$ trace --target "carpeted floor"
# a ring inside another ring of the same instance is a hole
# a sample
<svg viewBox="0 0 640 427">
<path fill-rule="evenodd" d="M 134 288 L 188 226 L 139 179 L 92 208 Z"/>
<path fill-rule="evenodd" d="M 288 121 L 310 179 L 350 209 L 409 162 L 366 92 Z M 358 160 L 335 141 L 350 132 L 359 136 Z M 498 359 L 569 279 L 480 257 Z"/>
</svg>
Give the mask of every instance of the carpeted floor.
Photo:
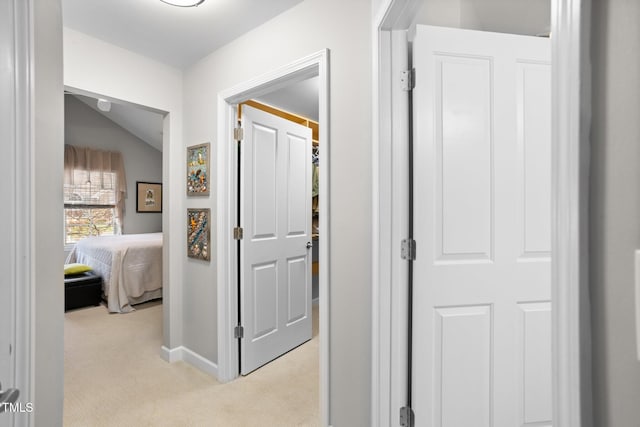
<svg viewBox="0 0 640 427">
<path fill-rule="evenodd" d="M 182 362 L 168 364 L 160 358 L 162 303 L 153 302 L 139 306 L 135 312 L 127 314 L 108 314 L 104 306 L 87 308 L 65 313 L 65 371 L 64 426 L 124 426 L 222 426 L 226 427 L 259 426 L 319 426 L 318 359 L 318 309 L 314 304 L 314 336 L 312 340 L 252 373 L 227 384 L 220 384 L 212 377 Z"/>
</svg>

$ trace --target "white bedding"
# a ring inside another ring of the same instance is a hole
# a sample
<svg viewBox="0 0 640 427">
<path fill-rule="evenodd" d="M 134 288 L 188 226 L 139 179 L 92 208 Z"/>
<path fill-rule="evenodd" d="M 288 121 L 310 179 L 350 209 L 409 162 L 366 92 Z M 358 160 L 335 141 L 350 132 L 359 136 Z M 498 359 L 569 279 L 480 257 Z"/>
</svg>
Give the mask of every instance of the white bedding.
<svg viewBox="0 0 640 427">
<path fill-rule="evenodd" d="M 132 304 L 138 303 L 161 297 L 162 293 L 162 233 L 148 233 L 144 234 L 136 234 L 109 236 L 88 237 L 78 242 L 67 258 L 67 263 L 77 262 L 91 266 L 103 279 L 103 290 L 107 299 L 109 311 L 126 313 L 134 310 Z"/>
</svg>

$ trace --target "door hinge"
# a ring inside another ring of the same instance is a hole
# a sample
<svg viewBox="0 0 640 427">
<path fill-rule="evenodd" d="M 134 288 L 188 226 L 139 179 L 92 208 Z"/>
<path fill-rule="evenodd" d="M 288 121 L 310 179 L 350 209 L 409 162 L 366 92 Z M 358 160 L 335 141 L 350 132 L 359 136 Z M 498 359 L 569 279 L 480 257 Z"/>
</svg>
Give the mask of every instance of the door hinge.
<svg viewBox="0 0 640 427">
<path fill-rule="evenodd" d="M 403 427 L 413 427 L 414 425 L 414 413 L 411 407 L 407 406 L 400 408 L 400 426 Z"/>
<path fill-rule="evenodd" d="M 408 70 L 402 71 L 401 76 L 401 80 L 402 90 L 406 91 L 410 91 L 414 89 L 415 87 L 415 69 L 410 69 L 412 70 Z"/>
<path fill-rule="evenodd" d="M 243 338 L 244 333 L 244 329 L 243 326 L 239 325 L 234 328 L 234 338 Z"/>
<path fill-rule="evenodd" d="M 234 140 L 238 142 L 241 142 L 243 139 L 243 128 L 239 127 L 238 128 L 234 128 Z"/>
<path fill-rule="evenodd" d="M 233 230 L 233 234 L 234 240 L 242 240 L 243 238 L 243 228 L 241 227 L 235 227 Z"/>
<path fill-rule="evenodd" d="M 412 239 L 403 239 L 401 242 L 401 258 L 405 260 L 409 260 L 413 261 L 416 260 L 416 241 Z"/>
</svg>

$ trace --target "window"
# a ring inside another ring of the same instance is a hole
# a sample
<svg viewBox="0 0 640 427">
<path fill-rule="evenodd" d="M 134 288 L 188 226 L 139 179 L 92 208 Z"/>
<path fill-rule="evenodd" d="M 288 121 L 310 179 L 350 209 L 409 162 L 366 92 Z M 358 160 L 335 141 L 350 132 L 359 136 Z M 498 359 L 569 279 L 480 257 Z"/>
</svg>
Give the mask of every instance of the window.
<svg viewBox="0 0 640 427">
<path fill-rule="evenodd" d="M 91 236 L 120 234 L 123 228 L 122 221 L 124 210 L 124 198 L 126 194 L 126 183 L 121 153 L 65 145 L 64 213 L 64 231 L 65 245 L 73 244 L 85 237 Z"/>
<path fill-rule="evenodd" d="M 112 172 L 105 172 L 74 170 L 73 184 L 64 184 L 64 193 L 65 244 L 72 244 L 85 237 L 99 235 L 112 235 L 117 234 L 118 226 L 116 211 L 116 195 L 117 181 L 116 174 Z"/>
</svg>

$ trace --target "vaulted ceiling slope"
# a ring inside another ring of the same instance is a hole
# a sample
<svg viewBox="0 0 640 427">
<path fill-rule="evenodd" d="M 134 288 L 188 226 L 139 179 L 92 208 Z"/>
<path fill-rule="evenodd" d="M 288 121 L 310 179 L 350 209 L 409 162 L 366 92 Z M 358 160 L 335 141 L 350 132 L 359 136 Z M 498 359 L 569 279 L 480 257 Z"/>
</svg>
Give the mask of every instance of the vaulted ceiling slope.
<svg viewBox="0 0 640 427">
<path fill-rule="evenodd" d="M 132 134 L 162 152 L 163 136 L 163 117 L 161 114 L 146 110 L 140 107 L 129 104 L 123 104 L 112 102 L 109 111 L 102 111 L 97 106 L 97 100 L 91 97 L 79 95 L 72 95 L 91 108 L 109 119 Z"/>
<path fill-rule="evenodd" d="M 157 60 L 172 66 L 183 69 L 236 38 L 301 2 L 303 0 L 205 0 L 200 6 L 188 8 L 175 7 L 157 0 L 63 0 L 63 25 L 123 48 Z"/>
</svg>

